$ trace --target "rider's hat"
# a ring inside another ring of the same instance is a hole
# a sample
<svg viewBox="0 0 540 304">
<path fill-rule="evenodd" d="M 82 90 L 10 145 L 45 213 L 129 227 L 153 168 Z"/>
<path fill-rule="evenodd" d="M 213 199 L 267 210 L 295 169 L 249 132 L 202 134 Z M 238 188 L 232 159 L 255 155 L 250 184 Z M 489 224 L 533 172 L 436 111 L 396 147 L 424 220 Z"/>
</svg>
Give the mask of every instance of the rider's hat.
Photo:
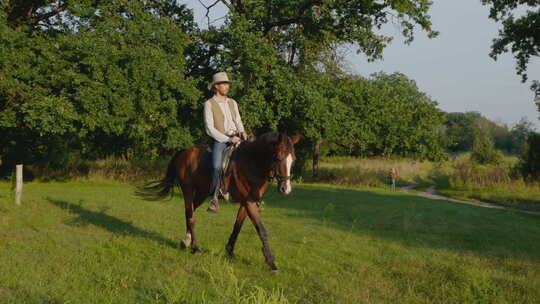
<svg viewBox="0 0 540 304">
<path fill-rule="evenodd" d="M 218 72 L 213 75 L 212 80 L 213 81 L 208 84 L 208 90 L 211 90 L 214 84 L 226 82 L 228 83 L 232 83 L 232 81 L 230 81 L 226 72 Z"/>
</svg>

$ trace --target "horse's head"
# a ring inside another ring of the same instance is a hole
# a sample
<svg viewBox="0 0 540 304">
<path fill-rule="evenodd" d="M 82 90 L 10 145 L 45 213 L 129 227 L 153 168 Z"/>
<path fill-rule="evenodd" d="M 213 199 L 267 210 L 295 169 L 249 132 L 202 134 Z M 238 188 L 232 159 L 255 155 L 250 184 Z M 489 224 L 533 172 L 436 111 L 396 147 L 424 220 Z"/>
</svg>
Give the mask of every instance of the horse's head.
<svg viewBox="0 0 540 304">
<path fill-rule="evenodd" d="M 283 194 L 288 194 L 292 191 L 291 182 L 291 172 L 292 166 L 296 158 L 295 153 L 294 146 L 299 140 L 301 136 L 297 134 L 292 137 L 292 140 L 289 136 L 279 133 L 277 140 L 275 144 L 275 149 L 273 171 L 273 176 L 277 180 L 278 184 L 278 191 Z"/>
</svg>

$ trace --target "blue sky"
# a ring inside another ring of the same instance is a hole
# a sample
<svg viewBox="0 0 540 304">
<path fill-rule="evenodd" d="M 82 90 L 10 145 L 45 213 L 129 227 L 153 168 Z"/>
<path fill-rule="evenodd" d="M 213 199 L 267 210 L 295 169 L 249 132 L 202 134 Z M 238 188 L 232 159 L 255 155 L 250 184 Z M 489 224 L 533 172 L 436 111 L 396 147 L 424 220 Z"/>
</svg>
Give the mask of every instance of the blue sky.
<svg viewBox="0 0 540 304">
<path fill-rule="evenodd" d="M 438 102 L 441 109 L 451 112 L 478 111 L 490 119 L 511 125 L 515 124 L 521 117 L 525 117 L 540 130 L 539 113 L 533 101 L 533 94 L 529 89 L 530 83 L 523 84 L 515 72 L 515 62 L 511 54 L 505 54 L 495 61 L 489 55 L 492 39 L 496 37 L 500 26 L 488 18 L 489 8 L 481 5 L 479 0 L 435 0 L 430 12 L 434 29 L 441 33 L 436 39 L 428 39 L 424 32 L 417 32 L 415 40 L 409 45 L 404 45 L 399 29 L 391 25 L 385 26 L 381 32 L 396 37 L 392 43 L 384 52 L 384 59 L 374 62 L 367 62 L 365 55 L 356 53 L 353 46 L 346 47 L 347 53 L 346 59 L 349 72 L 366 76 L 379 71 L 390 73 L 398 71 L 415 80 L 419 88 Z M 188 6 L 194 9 L 196 21 L 204 27 L 207 23 L 204 7 L 197 1 L 188 1 Z M 529 79 L 540 79 L 540 60 L 536 59 L 528 66 Z M 226 8 L 219 4 L 211 13 L 211 21 L 226 14 Z M 201 0 L 206 5 L 214 1 Z"/>
</svg>

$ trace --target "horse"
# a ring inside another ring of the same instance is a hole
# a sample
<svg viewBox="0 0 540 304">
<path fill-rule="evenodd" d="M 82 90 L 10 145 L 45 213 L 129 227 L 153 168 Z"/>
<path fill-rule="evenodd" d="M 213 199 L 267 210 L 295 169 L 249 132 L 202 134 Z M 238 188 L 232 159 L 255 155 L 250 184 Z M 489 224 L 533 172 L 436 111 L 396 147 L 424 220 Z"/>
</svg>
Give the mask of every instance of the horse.
<svg viewBox="0 0 540 304">
<path fill-rule="evenodd" d="M 229 168 L 223 175 L 223 179 L 228 183 L 228 190 L 232 201 L 240 204 L 233 229 L 225 248 L 229 257 L 233 258 L 236 239 L 241 230 L 244 220 L 248 216 L 255 228 L 262 243 L 262 251 L 266 262 L 273 272 L 278 270 L 269 246 L 266 231 L 261 220 L 257 203 L 261 201 L 269 185 L 269 180 L 276 179 L 279 193 L 286 195 L 292 191 L 291 182 L 291 168 L 296 158 L 294 146 L 302 136 L 298 133 L 291 138 L 285 134 L 274 132 L 268 132 L 259 136 L 253 141 L 242 141 L 232 153 Z M 194 212 L 210 195 L 211 173 L 210 160 L 211 152 L 207 150 L 207 146 L 194 146 L 187 149 L 178 151 L 172 158 L 169 163 L 164 177 L 160 180 L 139 188 L 137 194 L 147 200 L 159 200 L 173 195 L 175 185 L 179 185 L 184 197 L 186 228 L 186 235 L 180 244 L 186 248 L 190 247 L 192 252 L 200 251 L 195 232 L 195 221 Z"/>
</svg>

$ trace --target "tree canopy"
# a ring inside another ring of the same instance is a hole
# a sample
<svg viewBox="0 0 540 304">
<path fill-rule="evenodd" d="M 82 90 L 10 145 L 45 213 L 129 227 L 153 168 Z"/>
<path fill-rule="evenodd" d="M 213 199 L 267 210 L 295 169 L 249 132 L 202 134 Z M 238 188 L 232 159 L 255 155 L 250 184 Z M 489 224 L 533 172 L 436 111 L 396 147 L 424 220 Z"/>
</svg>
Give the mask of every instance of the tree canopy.
<svg viewBox="0 0 540 304">
<path fill-rule="evenodd" d="M 511 52 L 514 56 L 517 63 L 516 68 L 517 74 L 521 76 L 524 83 L 528 80 L 527 68 L 532 57 L 540 57 L 540 0 L 481 0 L 483 4 L 490 6 L 490 18 L 502 24 L 502 28 L 499 32 L 499 36 L 493 40 L 491 55 L 495 60 L 500 55 L 507 52 Z M 540 83 L 536 79 L 531 86 L 536 95 L 536 102 L 540 112 Z"/>
<path fill-rule="evenodd" d="M 435 159 L 444 157 L 444 114 L 430 97 L 419 91 L 414 81 L 401 74 L 377 74 L 367 78 L 346 74 L 337 49 L 348 43 L 372 60 L 379 59 L 391 39 L 378 31 L 386 22 L 399 25 L 408 44 L 413 40 L 417 28 L 426 32 L 429 37 L 435 37 L 428 12 L 431 4 L 428 0 L 371 1 L 331 0 L 266 1 L 260 0 L 222 1 L 229 10 L 222 26 L 200 29 L 194 21 L 191 10 L 174 0 L 134 1 L 69 0 L 51 1 L 44 0 L 22 1 L 3 1 L 0 16 L 0 154 L 13 161 L 35 162 L 44 161 L 60 163 L 72 157 L 95 158 L 113 155 L 154 157 L 208 140 L 202 125 L 202 101 L 211 94 L 205 88 L 211 73 L 226 70 L 234 79 L 231 96 L 237 100 L 247 129 L 255 133 L 271 130 L 286 132 L 300 131 L 305 137 L 297 153 L 317 160 L 319 153 L 343 153 L 357 155 L 398 155 Z"/>
</svg>

